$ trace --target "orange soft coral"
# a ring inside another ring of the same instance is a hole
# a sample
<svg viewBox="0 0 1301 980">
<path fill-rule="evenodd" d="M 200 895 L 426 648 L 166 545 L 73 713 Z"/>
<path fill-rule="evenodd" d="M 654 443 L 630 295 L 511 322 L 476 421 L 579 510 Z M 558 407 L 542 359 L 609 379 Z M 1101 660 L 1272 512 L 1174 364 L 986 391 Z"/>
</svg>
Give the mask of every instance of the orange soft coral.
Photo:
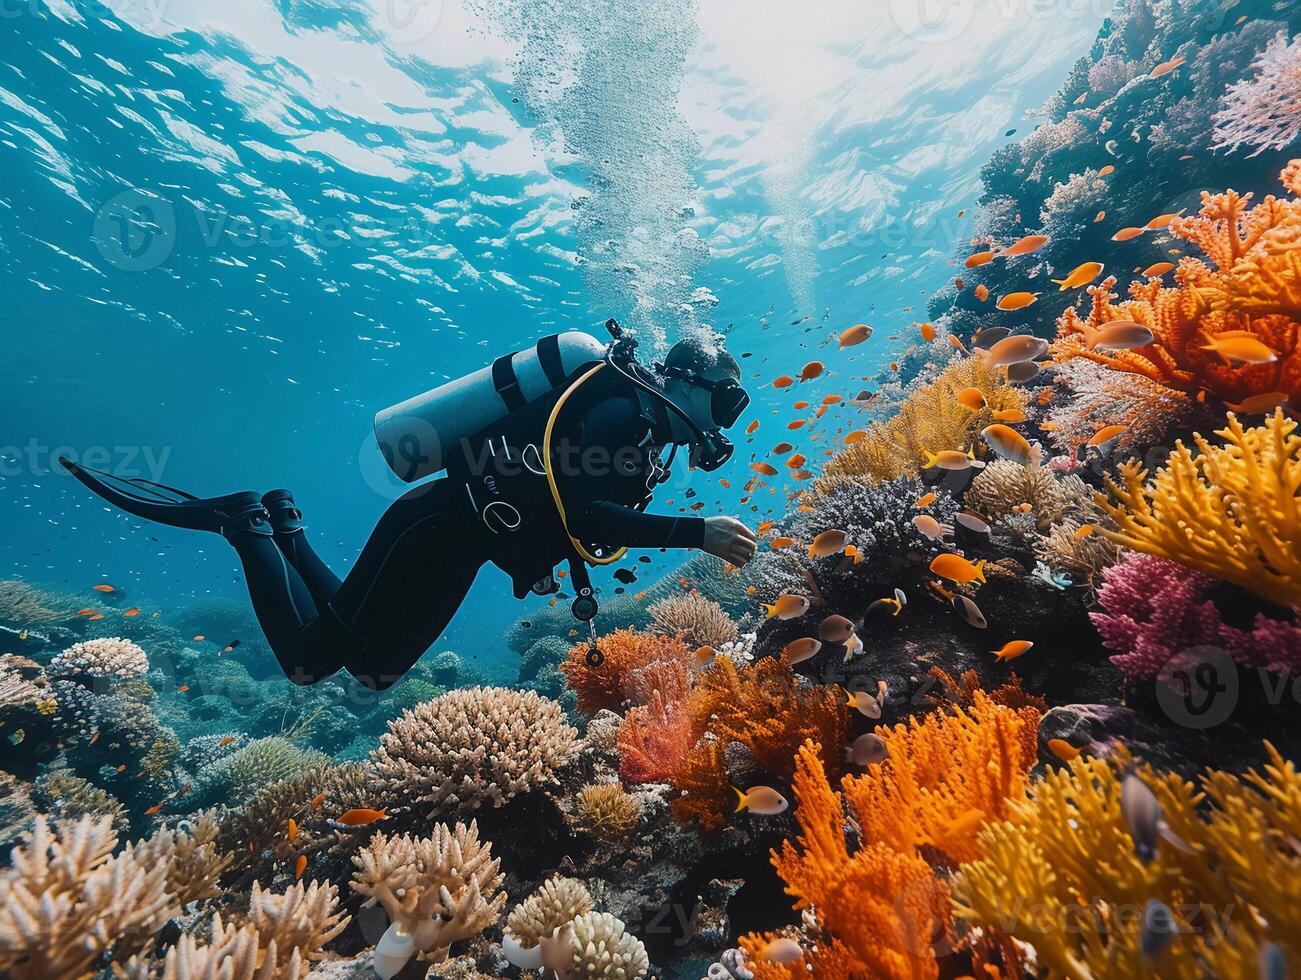
<svg viewBox="0 0 1301 980">
<path fill-rule="evenodd" d="M 1027 705 L 1031 715 L 997 703 L 982 691 L 973 691 L 969 708 L 955 708 L 951 714 L 937 713 L 886 729 L 878 729 L 889 750 L 888 760 L 858 776 L 848 776 L 841 787 L 857 815 L 865 842 L 880 842 L 903 854 L 916 854 L 924 845 L 957 863 L 981 856 L 975 840 L 985 821 L 1006 819 L 1011 803 L 1024 797 L 1029 770 L 1035 761 L 1034 743 L 1024 735 L 1038 715 L 1036 708 Z"/>
<path fill-rule="evenodd" d="M 845 818 L 841 798 L 827 782 L 818 745 L 806 743 L 798 753 L 794 785 L 800 834 L 795 842 L 786 841 L 772 860 L 797 908 L 812 909 L 820 928 L 836 942 L 828 959 L 839 967 L 848 958 L 854 976 L 908 980 L 938 976 L 935 943 L 949 933 L 950 917 L 947 889 L 918 854 L 897 851 L 885 842 L 871 842 L 850 854 L 845 835 Z M 813 976 L 823 976 L 820 950 L 812 950 L 804 955 Z M 742 947 L 756 952 L 754 936 Z"/>
<path fill-rule="evenodd" d="M 1132 283 L 1128 300 L 1117 302 L 1114 277 L 1089 290 L 1093 304 L 1084 318 L 1072 307 L 1061 316 L 1053 352 L 1059 362 L 1081 356 L 1123 372 L 1141 375 L 1166 387 L 1191 394 L 1205 391 L 1232 405 L 1258 395 L 1280 391 L 1293 403 L 1301 400 L 1301 202 L 1301 161 L 1293 161 L 1281 176 L 1293 198 L 1268 197 L 1254 208 L 1248 206 L 1252 195 L 1203 193 L 1203 205 L 1198 216 L 1174 219 L 1169 232 L 1199 247 L 1211 264 L 1187 256 L 1180 262 L 1173 287 L 1164 287 L 1159 280 Z M 1155 342 L 1134 350 L 1106 350 L 1088 346 L 1093 332 L 1114 321 L 1135 321 L 1151 328 Z M 1277 359 L 1261 364 L 1230 363 L 1207 345 L 1216 337 L 1224 339 L 1235 334 L 1263 343 Z"/>
<path fill-rule="evenodd" d="M 721 825 L 731 798 L 722 764 L 722 747 L 733 741 L 747 747 L 752 757 L 778 780 L 788 781 L 794 772 L 796 750 L 807 738 L 829 748 L 823 750 L 823 766 L 834 774 L 839 768 L 848 730 L 848 717 L 841 688 L 807 683 L 782 661 L 771 657 L 740 669 L 728 658 L 719 658 L 698 680 L 686 703 L 691 725 L 700 741 L 674 781 L 683 794 L 673 810 L 677 816 L 696 819 L 709 830 Z"/>
<path fill-rule="evenodd" d="M 669 703 L 659 691 L 653 693 L 648 704 L 630 709 L 620 726 L 617 737 L 620 776 L 625 780 L 636 783 L 655 782 L 671 782 L 685 761 L 696 740 L 683 705 Z"/>
<path fill-rule="evenodd" d="M 689 648 L 677 638 L 623 629 L 599 638 L 598 648 L 605 659 L 596 667 L 588 663 L 589 645 L 581 644 L 573 647 L 560 667 L 570 688 L 576 691 L 580 711 L 590 716 L 603 709 L 622 710 L 625 706 L 647 704 L 654 690 L 661 690 L 669 703 L 684 698 L 691 683 L 691 664 Z"/>
</svg>

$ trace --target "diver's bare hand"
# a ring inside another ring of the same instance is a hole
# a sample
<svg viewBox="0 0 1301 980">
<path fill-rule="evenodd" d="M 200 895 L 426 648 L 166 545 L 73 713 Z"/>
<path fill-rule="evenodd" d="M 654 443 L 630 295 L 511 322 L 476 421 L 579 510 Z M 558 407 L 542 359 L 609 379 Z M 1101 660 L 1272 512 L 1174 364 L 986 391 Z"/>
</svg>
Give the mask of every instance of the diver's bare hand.
<svg viewBox="0 0 1301 980">
<path fill-rule="evenodd" d="M 705 530 L 702 550 L 737 566 L 743 565 L 753 558 L 757 547 L 757 536 L 743 522 L 731 517 L 720 516 L 705 518 Z"/>
</svg>

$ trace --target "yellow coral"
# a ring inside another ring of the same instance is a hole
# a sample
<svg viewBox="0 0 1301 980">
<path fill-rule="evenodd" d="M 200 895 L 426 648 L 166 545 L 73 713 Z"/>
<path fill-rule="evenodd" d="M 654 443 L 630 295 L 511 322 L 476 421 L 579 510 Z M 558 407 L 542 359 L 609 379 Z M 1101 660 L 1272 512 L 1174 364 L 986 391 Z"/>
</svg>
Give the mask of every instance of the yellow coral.
<svg viewBox="0 0 1301 980">
<path fill-rule="evenodd" d="M 588 784 L 580 789 L 574 807 L 574 825 L 602 840 L 615 841 L 625 838 L 637 824 L 640 817 L 640 808 L 636 800 L 617 782 Z"/>
<path fill-rule="evenodd" d="M 1028 799 L 1014 804 L 1009 821 L 988 827 L 978 839 L 985 857 L 963 866 L 955 883 L 956 914 L 975 925 L 994 925 L 1035 948 L 1039 962 L 1053 977 L 1188 978 L 1255 975 L 1257 951 L 1265 941 L 1277 944 L 1291 963 L 1301 954 L 1301 857 L 1292 844 L 1301 825 L 1301 776 L 1267 744 L 1271 765 L 1242 779 L 1223 773 L 1210 773 L 1199 788 L 1173 774 L 1138 773 L 1159 799 L 1165 821 L 1182 844 L 1161 842 L 1156 860 L 1146 863 L 1138 858 L 1120 810 L 1121 776 L 1131 762 L 1121 749 L 1109 760 L 1080 757 L 1036 783 Z M 1178 930 L 1168 950 L 1152 961 L 1141 955 L 1140 924 L 1144 906 L 1154 898 L 1171 909 Z M 1204 797 L 1211 803 L 1207 819 L 1198 814 Z"/>
<path fill-rule="evenodd" d="M 1021 391 L 1009 385 L 1000 373 L 975 358 L 954 361 L 933 381 L 910 394 L 893 417 L 887 421 L 873 425 L 864 439 L 843 449 L 825 464 L 823 475 L 814 486 L 823 491 L 840 479 L 850 478 L 871 483 L 916 476 L 920 473 L 927 453 L 949 450 L 984 452 L 977 433 L 991 422 L 994 411 L 1025 408 L 1025 398 Z M 975 413 L 956 402 L 955 394 L 969 387 L 979 388 L 987 401 L 986 407 Z"/>
<path fill-rule="evenodd" d="M 1134 460 L 1120 467 L 1120 481 L 1108 478 L 1107 484 L 1114 501 L 1098 498 L 1118 528 L 1101 532 L 1119 545 L 1168 558 L 1235 583 L 1283 606 L 1301 604 L 1301 438 L 1295 432 L 1297 424 L 1278 411 L 1261 426 L 1245 429 L 1231 412 L 1225 429 L 1218 431 L 1227 444 L 1215 447 L 1199 435 L 1195 436 L 1197 455 L 1180 443 L 1149 486 L 1146 470 Z"/>
</svg>

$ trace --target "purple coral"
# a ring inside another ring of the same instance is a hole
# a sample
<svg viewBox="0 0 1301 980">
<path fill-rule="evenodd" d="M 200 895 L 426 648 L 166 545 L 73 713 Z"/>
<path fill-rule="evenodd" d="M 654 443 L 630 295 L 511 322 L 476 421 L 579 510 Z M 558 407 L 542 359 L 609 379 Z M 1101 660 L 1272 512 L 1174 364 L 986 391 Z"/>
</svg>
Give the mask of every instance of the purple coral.
<svg viewBox="0 0 1301 980">
<path fill-rule="evenodd" d="M 1274 619 L 1257 612 L 1250 632 L 1226 624 L 1210 593 L 1220 584 L 1219 579 L 1169 560 L 1133 552 L 1121 562 L 1105 571 L 1098 599 L 1102 611 L 1089 614 L 1106 647 L 1117 652 L 1111 659 L 1131 680 L 1154 678 L 1171 659 L 1195 646 L 1215 646 L 1223 649 L 1237 662 L 1274 671 L 1301 671 L 1301 626 L 1297 622 Z"/>
</svg>

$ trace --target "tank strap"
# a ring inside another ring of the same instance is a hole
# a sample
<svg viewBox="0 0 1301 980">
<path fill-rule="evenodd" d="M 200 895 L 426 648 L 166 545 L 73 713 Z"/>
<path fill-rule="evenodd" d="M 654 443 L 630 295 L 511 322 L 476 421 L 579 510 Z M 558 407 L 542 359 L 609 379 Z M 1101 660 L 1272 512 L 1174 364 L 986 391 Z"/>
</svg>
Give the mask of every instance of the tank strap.
<svg viewBox="0 0 1301 980">
<path fill-rule="evenodd" d="M 491 376 L 494 387 L 501 398 L 508 412 L 515 412 L 527 403 L 520 386 L 512 362 L 513 354 L 504 354 L 493 361 L 491 367 Z"/>
<path fill-rule="evenodd" d="M 540 339 L 535 347 L 539 363 L 548 381 L 553 388 L 559 387 L 568 379 L 564 368 L 559 345 L 559 335 L 549 335 Z"/>
</svg>

